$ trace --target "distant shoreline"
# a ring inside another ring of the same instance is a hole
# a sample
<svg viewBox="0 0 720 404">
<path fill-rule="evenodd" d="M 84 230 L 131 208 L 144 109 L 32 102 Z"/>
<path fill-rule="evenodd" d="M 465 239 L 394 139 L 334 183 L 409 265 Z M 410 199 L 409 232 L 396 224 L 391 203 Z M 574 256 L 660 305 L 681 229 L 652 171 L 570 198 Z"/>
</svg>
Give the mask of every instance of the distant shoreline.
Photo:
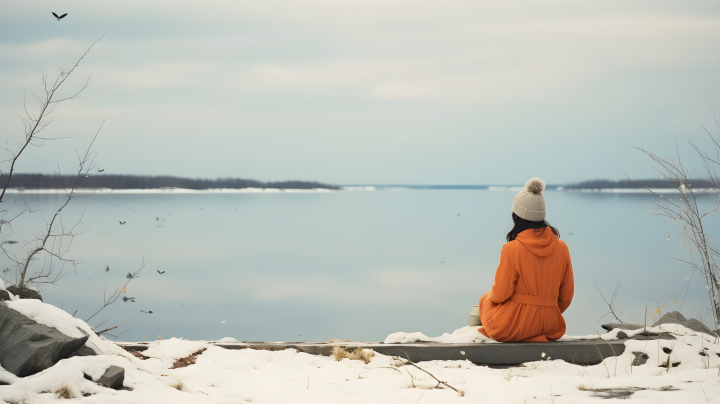
<svg viewBox="0 0 720 404">
<path fill-rule="evenodd" d="M 300 181 L 263 182 L 236 178 L 216 179 L 194 179 L 165 176 L 140 176 L 93 174 L 83 179 L 76 191 L 80 193 L 155 194 L 239 193 L 309 193 L 346 191 L 350 192 L 365 191 L 438 190 L 491 191 L 509 191 L 516 192 L 522 189 L 522 185 L 486 185 L 464 184 L 445 185 L 431 184 L 362 184 L 330 185 L 317 182 Z M 640 183 L 658 193 L 673 193 L 678 192 L 673 183 L 665 179 L 646 179 L 635 182 L 628 180 L 613 181 L 607 180 L 594 180 L 562 185 L 546 185 L 546 191 L 592 193 L 650 193 Z M 37 174 L 13 174 L 7 192 L 19 194 L 65 194 L 65 188 L 69 189 L 75 180 L 75 176 L 64 176 Z M 717 192 L 707 180 L 694 178 L 688 185 L 694 192 L 701 193 Z M 3 184 L 7 179 L 7 174 L 0 174 L 0 180 Z"/>
<path fill-rule="evenodd" d="M 342 189 L 314 188 L 301 189 L 285 188 L 229 188 L 207 189 L 192 189 L 167 187 L 165 188 L 122 189 L 102 188 L 78 188 L 74 191 L 79 194 L 196 194 L 219 193 L 225 194 L 242 193 L 327 193 L 340 192 Z M 6 193 L 13 194 L 60 194 L 64 195 L 66 191 L 63 189 L 21 188 L 8 188 Z"/>
<path fill-rule="evenodd" d="M 140 190 L 180 190 L 196 191 L 209 190 L 252 190 L 262 189 L 281 190 L 313 190 L 317 189 L 334 190 L 341 190 L 339 186 L 332 185 L 311 181 L 300 181 L 296 180 L 272 182 L 265 182 L 236 178 L 202 179 L 196 179 L 167 176 L 150 176 L 99 174 L 92 173 L 86 177 L 82 177 L 76 184 L 77 177 L 70 175 L 59 176 L 55 175 L 17 173 L 12 175 L 8 187 L 20 192 L 29 193 L 34 189 L 38 193 L 52 191 L 64 192 L 64 189 L 70 189 L 75 185 L 77 189 L 84 189 L 97 190 L 97 192 L 120 191 L 124 190 L 136 193 Z M 7 174 L 0 174 L 0 181 L 3 185 L 7 180 Z"/>
</svg>

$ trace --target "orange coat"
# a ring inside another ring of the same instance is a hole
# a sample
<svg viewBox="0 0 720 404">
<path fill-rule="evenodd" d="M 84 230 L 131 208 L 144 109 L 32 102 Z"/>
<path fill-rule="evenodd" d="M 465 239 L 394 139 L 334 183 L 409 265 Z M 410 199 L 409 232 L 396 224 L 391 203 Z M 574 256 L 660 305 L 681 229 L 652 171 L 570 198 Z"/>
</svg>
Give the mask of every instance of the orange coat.
<svg viewBox="0 0 720 404">
<path fill-rule="evenodd" d="M 568 247 L 546 226 L 544 229 L 529 229 L 521 232 L 514 241 L 505 244 L 502 249 L 500 261 L 491 290 L 482 296 L 479 302 L 480 316 L 483 327 L 478 329 L 479 333 L 501 342 L 545 342 L 559 339 L 566 332 L 566 324 L 562 314 L 570 305 L 574 292 L 574 277 Z"/>
</svg>

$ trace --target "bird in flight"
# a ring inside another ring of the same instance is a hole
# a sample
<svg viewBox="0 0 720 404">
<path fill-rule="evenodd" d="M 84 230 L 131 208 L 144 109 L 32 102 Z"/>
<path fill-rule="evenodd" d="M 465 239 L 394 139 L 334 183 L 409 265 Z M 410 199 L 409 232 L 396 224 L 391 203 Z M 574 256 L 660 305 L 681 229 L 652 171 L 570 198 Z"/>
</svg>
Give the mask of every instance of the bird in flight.
<svg viewBox="0 0 720 404">
<path fill-rule="evenodd" d="M 154 312 L 152 311 L 147 311 L 141 310 L 141 312 L 149 314 L 151 314 Z"/>
<path fill-rule="evenodd" d="M 56 21 L 59 21 L 66 16 L 67 16 L 67 13 L 64 14 L 60 16 L 59 17 L 56 13 L 52 12 L 53 16 L 58 20 Z"/>
<path fill-rule="evenodd" d="M 105 271 L 108 272 L 109 272 L 109 266 L 106 265 Z"/>
<path fill-rule="evenodd" d="M 103 172 L 106 170 L 104 169 L 99 169 L 98 167 L 98 172 Z"/>
<path fill-rule="evenodd" d="M 134 303 L 135 302 L 135 298 L 126 296 L 125 296 L 121 299 L 125 302 L 130 301 Z"/>
<path fill-rule="evenodd" d="M 167 271 L 162 271 L 162 272 L 158 270 L 157 271 L 158 273 L 162 275 L 163 274 Z"/>
<path fill-rule="evenodd" d="M 126 222 L 127 221 L 119 221 L 120 225 L 124 225 Z"/>
</svg>

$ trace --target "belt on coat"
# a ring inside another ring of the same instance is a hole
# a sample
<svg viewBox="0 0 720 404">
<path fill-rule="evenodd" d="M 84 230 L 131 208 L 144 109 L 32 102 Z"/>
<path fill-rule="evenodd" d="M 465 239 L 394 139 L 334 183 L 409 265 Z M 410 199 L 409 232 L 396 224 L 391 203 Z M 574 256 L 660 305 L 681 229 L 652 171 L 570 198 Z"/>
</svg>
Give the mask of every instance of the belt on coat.
<svg viewBox="0 0 720 404">
<path fill-rule="evenodd" d="M 515 292 L 511 296 L 509 300 L 519 303 L 529 304 L 541 306 L 557 307 L 557 298 L 550 298 L 534 296 Z"/>
</svg>

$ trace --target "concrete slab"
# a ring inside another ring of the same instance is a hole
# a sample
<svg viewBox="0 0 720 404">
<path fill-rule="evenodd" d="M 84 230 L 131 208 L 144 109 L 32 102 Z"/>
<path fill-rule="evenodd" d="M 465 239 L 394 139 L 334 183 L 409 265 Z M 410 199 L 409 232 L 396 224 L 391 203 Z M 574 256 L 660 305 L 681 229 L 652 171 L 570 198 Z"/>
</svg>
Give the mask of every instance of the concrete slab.
<svg viewBox="0 0 720 404">
<path fill-rule="evenodd" d="M 545 343 L 487 343 L 465 344 L 420 343 L 400 344 L 366 343 L 343 343 L 335 344 L 313 343 L 284 343 L 250 342 L 214 345 L 227 349 L 253 349 L 274 351 L 293 349 L 315 355 L 330 356 L 334 345 L 369 348 L 383 355 L 401 357 L 416 362 L 442 360 L 468 360 L 477 365 L 499 366 L 503 367 L 517 365 L 527 362 L 550 359 L 554 360 L 559 359 L 579 365 L 592 365 L 600 363 L 605 358 L 622 354 L 625 349 L 624 340 L 583 340 Z M 143 351 L 147 349 L 147 344 L 118 344 L 130 351 Z"/>
</svg>

